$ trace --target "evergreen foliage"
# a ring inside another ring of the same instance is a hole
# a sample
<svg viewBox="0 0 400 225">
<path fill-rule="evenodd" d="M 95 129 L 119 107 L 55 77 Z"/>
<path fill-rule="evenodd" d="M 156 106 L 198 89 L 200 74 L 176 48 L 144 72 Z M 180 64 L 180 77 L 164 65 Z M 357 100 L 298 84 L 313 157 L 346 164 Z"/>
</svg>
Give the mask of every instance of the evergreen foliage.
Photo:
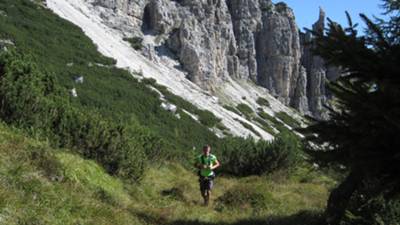
<svg viewBox="0 0 400 225">
<path fill-rule="evenodd" d="M 261 141 L 256 142 L 251 138 L 246 139 L 231 137 L 233 138 L 225 139 L 224 141 L 217 151 L 220 160 L 223 166 L 221 170 L 227 173 L 240 176 L 257 175 L 268 173 L 279 170 L 288 170 L 295 167 L 301 158 L 302 145 L 298 137 L 291 133 L 285 132 L 279 134 L 273 142 Z"/>
<path fill-rule="evenodd" d="M 367 198 L 364 202 L 374 201 L 375 197 L 382 195 L 382 202 L 390 203 L 393 196 L 399 194 L 400 181 L 398 175 L 400 171 L 400 100 L 398 96 L 400 96 L 400 50 L 398 30 L 399 24 L 399 6 L 398 1 L 385 0 L 384 5 L 391 16 L 388 21 L 380 20 L 376 24 L 364 15 L 360 15 L 368 27 L 366 35 L 358 35 L 354 25 L 349 17 L 349 28 L 344 28 L 338 24 L 330 21 L 326 34 L 316 33 L 316 53 L 320 55 L 329 63 L 343 69 L 343 76 L 336 82 L 330 84 L 330 89 L 334 95 L 335 101 L 334 109 L 330 109 L 331 117 L 329 121 L 319 121 L 307 130 L 319 136 L 311 136 L 309 140 L 323 147 L 318 151 L 311 151 L 317 158 L 326 162 L 345 165 L 349 171 L 347 178 L 331 193 L 327 208 L 328 222 L 332 224 L 338 224 L 344 219 L 346 212 L 356 214 L 358 209 L 369 214 L 359 215 L 366 221 L 375 213 L 380 213 L 375 210 L 367 210 L 352 208 L 348 205 L 358 205 L 356 196 L 363 187 L 365 182 L 373 181 L 374 191 L 362 195 Z M 383 224 L 396 224 L 396 221 L 388 221 Z M 399 212 L 400 208 L 397 205 L 395 210 Z"/>
<path fill-rule="evenodd" d="M 270 107 L 270 104 L 268 100 L 264 98 L 260 97 L 255 101 L 260 105 L 263 106 Z"/>
<path fill-rule="evenodd" d="M 296 120 L 294 119 L 285 112 L 282 111 L 275 114 L 275 116 L 279 118 L 281 120 L 286 124 L 293 128 L 296 128 L 300 126 L 300 123 Z"/>
<path fill-rule="evenodd" d="M 242 104 L 238 104 L 236 108 L 237 108 L 238 112 L 239 111 L 249 119 L 251 118 L 253 113 L 254 113 L 251 107 L 244 103 L 240 103 Z"/>
<path fill-rule="evenodd" d="M 127 41 L 128 41 L 135 50 L 141 50 L 143 47 L 143 39 L 140 37 L 133 37 L 129 38 L 125 38 L 122 40 Z"/>
<path fill-rule="evenodd" d="M 141 176 L 146 162 L 144 148 L 149 145 L 148 141 L 140 141 L 143 135 L 150 140 L 152 137 L 143 133 L 140 129 L 136 129 L 132 132 L 127 132 L 127 127 L 121 124 L 115 123 L 103 117 L 97 112 L 78 108 L 71 105 L 67 91 L 57 85 L 52 75 L 47 73 L 41 73 L 33 62 L 26 56 L 15 51 L 8 51 L 0 53 L 0 66 L 2 73 L 0 77 L 0 117 L 8 123 L 30 130 L 33 134 L 48 138 L 56 146 L 74 148 L 86 157 L 96 160 L 105 166 L 109 172 L 121 175 L 126 178 L 137 180 Z M 155 146 L 159 142 L 155 141 Z"/>
</svg>

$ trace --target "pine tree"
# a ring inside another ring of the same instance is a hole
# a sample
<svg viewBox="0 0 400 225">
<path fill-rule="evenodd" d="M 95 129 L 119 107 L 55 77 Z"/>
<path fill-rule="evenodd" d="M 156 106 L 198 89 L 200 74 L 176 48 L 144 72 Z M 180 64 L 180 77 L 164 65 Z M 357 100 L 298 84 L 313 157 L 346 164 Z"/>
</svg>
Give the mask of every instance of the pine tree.
<svg viewBox="0 0 400 225">
<path fill-rule="evenodd" d="M 343 69 L 343 76 L 335 82 L 329 84 L 329 88 L 332 92 L 334 97 L 330 110 L 331 118 L 327 121 L 318 121 L 307 129 L 310 134 L 309 140 L 320 148 L 311 152 L 316 158 L 327 162 L 345 165 L 349 171 L 348 175 L 330 195 L 326 212 L 328 224 L 339 224 L 355 198 L 365 189 L 366 183 L 373 183 L 371 190 L 365 198 L 370 199 L 380 195 L 387 201 L 400 193 L 400 59 L 400 29 L 399 16 L 400 2 L 396 0 L 385 0 L 383 6 L 386 10 L 387 20 L 378 19 L 374 22 L 364 15 L 359 14 L 367 26 L 365 35 L 359 35 L 356 29 L 357 25 L 352 23 L 350 16 L 347 13 L 349 27 L 345 28 L 329 19 L 328 27 L 324 33 L 313 33 L 316 37 L 316 53 L 326 59 L 329 64 L 337 66 Z M 374 224 L 371 220 L 368 224 Z"/>
</svg>

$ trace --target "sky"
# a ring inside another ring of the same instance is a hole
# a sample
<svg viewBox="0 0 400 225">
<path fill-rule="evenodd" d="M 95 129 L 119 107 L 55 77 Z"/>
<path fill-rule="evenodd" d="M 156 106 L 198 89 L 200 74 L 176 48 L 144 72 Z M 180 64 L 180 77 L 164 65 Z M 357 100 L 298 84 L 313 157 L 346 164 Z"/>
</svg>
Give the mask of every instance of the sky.
<svg viewBox="0 0 400 225">
<path fill-rule="evenodd" d="M 345 13 L 346 9 L 350 14 L 354 23 L 358 23 L 361 25 L 363 25 L 362 21 L 358 15 L 362 12 L 372 19 L 372 15 L 381 16 L 382 10 L 379 5 L 383 2 L 379 0 L 273 0 L 275 3 L 283 1 L 291 8 L 293 9 L 296 17 L 296 21 L 299 28 L 303 30 L 304 27 L 311 28 L 312 24 L 316 22 L 318 18 L 320 5 L 324 10 L 326 12 L 326 16 L 342 25 L 347 25 L 347 21 Z"/>
</svg>

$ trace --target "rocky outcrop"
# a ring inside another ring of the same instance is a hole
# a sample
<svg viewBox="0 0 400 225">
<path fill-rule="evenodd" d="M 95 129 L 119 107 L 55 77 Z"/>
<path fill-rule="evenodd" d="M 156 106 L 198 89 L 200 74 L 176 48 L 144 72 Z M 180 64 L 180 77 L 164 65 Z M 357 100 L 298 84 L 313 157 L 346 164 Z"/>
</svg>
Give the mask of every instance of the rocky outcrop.
<svg viewBox="0 0 400 225">
<path fill-rule="evenodd" d="M 284 3 L 273 4 L 270 0 L 138 0 L 86 0 L 99 7 L 102 16 L 112 27 L 118 27 L 125 33 L 129 35 L 141 36 L 152 35 L 159 39 L 159 43 L 152 43 L 164 47 L 159 49 L 167 49 L 175 55 L 184 70 L 188 72 L 187 78 L 204 88 L 213 91 L 228 78 L 251 80 L 267 89 L 281 101 L 298 109 L 303 113 L 322 118 L 323 105 L 326 100 L 325 81 L 327 77 L 337 77 L 337 71 L 333 68 L 326 68 L 322 59 L 312 54 L 310 46 L 305 44 L 313 39 L 310 33 L 304 34 L 300 33 L 295 22 L 293 11 Z M 323 29 L 325 16 L 321 10 L 320 18 L 313 28 L 315 30 Z M 149 44 L 143 52 L 153 52 L 156 47 Z"/>
<path fill-rule="evenodd" d="M 301 33 L 302 55 L 302 66 L 305 68 L 307 76 L 307 89 L 306 95 L 308 102 L 309 109 L 311 113 L 311 115 L 319 119 L 323 119 L 327 117 L 327 115 L 323 106 L 327 101 L 328 96 L 326 88 L 326 80 L 336 80 L 340 75 L 340 69 L 332 67 L 327 66 L 324 60 L 319 56 L 313 54 L 312 50 L 315 46 L 315 43 L 313 43 L 313 36 L 311 32 Z M 313 25 L 313 31 L 320 33 L 324 31 L 325 25 L 325 12 L 320 8 L 319 18 L 317 22 Z"/>
<path fill-rule="evenodd" d="M 166 42 L 167 47 L 176 54 L 183 67 L 189 73 L 188 78 L 192 81 L 207 89 L 212 90 L 221 82 L 229 76 L 236 77 L 238 68 L 238 58 L 236 55 L 236 45 L 230 15 L 224 0 L 211 0 L 195 1 L 183 0 L 178 2 L 174 1 L 165 1 L 153 0 L 145 7 L 143 26 L 146 33 L 166 34 L 169 36 Z"/>
</svg>

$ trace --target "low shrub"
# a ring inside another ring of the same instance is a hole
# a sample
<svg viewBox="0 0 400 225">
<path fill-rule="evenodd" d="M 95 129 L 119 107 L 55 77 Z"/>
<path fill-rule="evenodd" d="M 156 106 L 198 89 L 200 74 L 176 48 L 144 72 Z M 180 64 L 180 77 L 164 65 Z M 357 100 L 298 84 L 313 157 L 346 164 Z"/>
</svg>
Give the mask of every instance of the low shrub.
<svg viewBox="0 0 400 225">
<path fill-rule="evenodd" d="M 279 112 L 275 114 L 277 118 L 278 117 L 281 120 L 288 125 L 293 128 L 296 128 L 300 126 L 300 123 L 285 112 L 281 111 L 282 112 Z"/>
<path fill-rule="evenodd" d="M 270 134 L 274 134 L 276 133 L 272 127 L 264 120 L 258 117 L 254 118 L 254 119 L 261 127 L 261 128 Z"/>
<path fill-rule="evenodd" d="M 239 121 L 241 120 L 238 121 L 247 129 L 251 131 L 258 136 L 261 137 L 261 134 L 257 131 L 256 131 L 252 125 L 243 121 Z"/>
<path fill-rule="evenodd" d="M 143 38 L 139 37 L 133 37 L 129 38 L 123 38 L 123 40 L 129 42 L 131 44 L 132 48 L 134 48 L 136 50 L 141 50 L 143 47 Z"/>
<path fill-rule="evenodd" d="M 226 109 L 239 115 L 241 115 L 243 114 L 234 107 L 227 105 L 222 106 Z"/>
<path fill-rule="evenodd" d="M 0 53 L 0 68 L 2 68 L 0 76 L 0 116 L 7 123 L 23 128 L 48 139 L 55 147 L 66 147 L 75 149 L 85 157 L 96 160 L 104 166 L 110 173 L 119 174 L 128 179 L 138 180 L 141 176 L 145 165 L 144 149 L 145 145 L 130 137 L 125 124 L 119 123 L 106 118 L 94 111 L 83 108 L 74 107 L 71 103 L 66 90 L 58 86 L 51 74 L 40 72 L 36 66 L 29 57 L 14 51 Z M 138 134 L 141 130 L 137 130 L 130 135 Z"/>
<path fill-rule="evenodd" d="M 214 115 L 214 114 L 209 111 L 205 110 L 196 110 L 195 112 L 198 116 L 199 117 L 199 121 L 204 125 L 208 127 L 213 127 L 220 123 L 221 119 L 220 119 Z"/>
<path fill-rule="evenodd" d="M 239 184 L 233 187 L 227 191 L 221 196 L 216 200 L 217 208 L 224 206 L 228 208 L 228 209 L 233 208 L 238 208 L 243 209 L 250 208 L 258 211 L 266 208 L 270 205 L 272 205 L 275 201 L 270 193 L 265 190 L 265 187 L 258 185 Z"/>
<path fill-rule="evenodd" d="M 241 112 L 242 114 L 246 116 L 246 118 L 251 118 L 252 114 L 254 113 L 251 107 L 246 104 L 242 103 L 240 104 L 239 104 L 236 106 L 237 110 Z"/>
<path fill-rule="evenodd" d="M 263 106 L 270 107 L 270 104 L 268 100 L 264 98 L 260 97 L 255 101 L 260 105 Z"/>
<path fill-rule="evenodd" d="M 251 138 L 244 139 L 237 137 L 228 137 L 222 140 L 223 144 L 217 150 L 217 154 L 223 166 L 221 169 L 223 172 L 239 176 L 260 175 L 266 173 L 270 173 L 279 170 L 290 170 L 296 166 L 301 159 L 301 149 L 302 147 L 301 142 L 295 134 L 288 132 L 282 132 L 271 142 L 261 140 L 256 142 Z"/>
</svg>

